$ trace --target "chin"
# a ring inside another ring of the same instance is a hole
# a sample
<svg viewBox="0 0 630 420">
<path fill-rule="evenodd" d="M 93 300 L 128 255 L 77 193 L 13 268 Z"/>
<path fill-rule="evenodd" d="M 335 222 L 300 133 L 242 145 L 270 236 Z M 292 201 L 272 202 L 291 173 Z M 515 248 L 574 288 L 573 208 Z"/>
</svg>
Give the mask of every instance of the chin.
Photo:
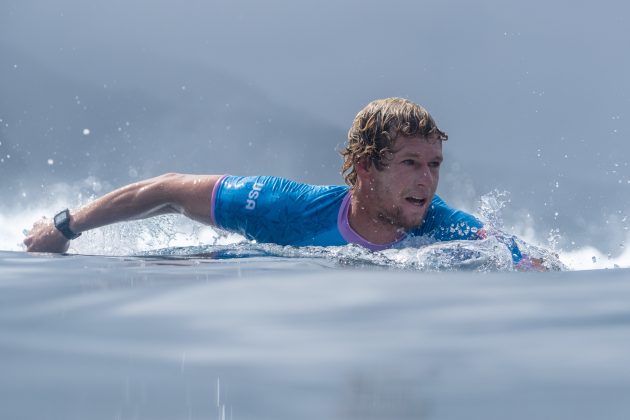
<svg viewBox="0 0 630 420">
<path fill-rule="evenodd" d="M 406 221 L 403 223 L 401 223 L 401 227 L 406 231 L 409 231 L 417 228 L 421 226 L 423 219 L 421 218 L 414 221 Z"/>
<path fill-rule="evenodd" d="M 408 215 L 408 217 L 399 218 L 400 226 L 406 230 L 411 230 L 421 226 L 427 213 L 426 207 L 420 214 Z"/>
<path fill-rule="evenodd" d="M 400 228 L 406 231 L 412 230 L 418 227 L 422 224 L 424 218 L 422 217 L 398 217 L 395 224 L 396 225 Z"/>
<path fill-rule="evenodd" d="M 418 227 L 423 223 L 428 207 L 421 209 L 422 208 L 405 209 L 405 206 L 400 206 L 388 211 L 379 212 L 379 216 L 382 220 L 386 220 L 390 224 L 395 226 L 401 230 L 408 231 L 412 230 Z"/>
</svg>

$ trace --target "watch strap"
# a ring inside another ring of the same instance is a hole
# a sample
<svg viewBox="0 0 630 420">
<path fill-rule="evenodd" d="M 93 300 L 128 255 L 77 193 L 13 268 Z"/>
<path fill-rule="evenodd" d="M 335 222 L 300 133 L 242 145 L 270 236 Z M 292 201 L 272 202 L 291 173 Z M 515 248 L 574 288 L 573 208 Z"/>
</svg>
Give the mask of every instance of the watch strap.
<svg viewBox="0 0 630 420">
<path fill-rule="evenodd" d="M 70 223 L 70 214 L 68 208 L 55 215 L 54 220 L 54 224 L 58 231 L 59 230 L 66 239 L 71 240 L 78 238 L 82 233 L 76 233 L 71 230 L 69 225 Z"/>
</svg>

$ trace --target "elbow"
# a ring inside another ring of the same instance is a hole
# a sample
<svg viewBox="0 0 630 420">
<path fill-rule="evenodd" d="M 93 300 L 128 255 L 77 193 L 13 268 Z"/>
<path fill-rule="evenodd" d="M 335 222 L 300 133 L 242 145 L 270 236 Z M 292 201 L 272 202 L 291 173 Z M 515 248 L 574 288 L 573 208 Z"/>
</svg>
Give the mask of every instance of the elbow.
<svg viewBox="0 0 630 420">
<path fill-rule="evenodd" d="M 184 177 L 184 175 L 179 173 L 169 172 L 171 173 L 165 173 L 153 179 L 159 182 L 170 182 L 177 181 L 177 179 L 180 179 Z"/>
<path fill-rule="evenodd" d="M 161 209 L 169 213 L 182 213 L 181 207 L 178 203 L 178 192 L 180 192 L 185 183 L 186 175 L 179 173 L 165 173 L 153 179 L 146 192 L 148 197 L 148 200 L 152 202 L 154 210 Z"/>
<path fill-rule="evenodd" d="M 181 175 L 174 173 L 165 173 L 165 174 L 130 185 L 123 189 L 119 195 L 112 200 L 112 204 L 116 206 L 128 206 L 134 209 L 142 210 L 142 214 L 147 213 L 151 213 L 163 207 L 171 205 L 173 186 Z"/>
<path fill-rule="evenodd" d="M 153 178 L 148 186 L 152 192 L 162 198 L 166 198 L 173 194 L 171 193 L 177 189 L 178 185 L 180 185 L 184 182 L 185 176 L 184 174 L 176 173 L 166 173 L 154 178 Z"/>
</svg>

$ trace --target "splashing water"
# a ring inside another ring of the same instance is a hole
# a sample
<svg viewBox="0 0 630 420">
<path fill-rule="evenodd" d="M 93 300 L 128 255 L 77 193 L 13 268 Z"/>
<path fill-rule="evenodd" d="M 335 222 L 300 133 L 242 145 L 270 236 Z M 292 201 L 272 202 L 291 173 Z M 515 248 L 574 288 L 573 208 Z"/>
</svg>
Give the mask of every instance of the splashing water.
<svg viewBox="0 0 630 420">
<path fill-rule="evenodd" d="M 495 189 L 495 190 L 480 197 L 479 213 L 481 218 L 486 226 L 496 230 L 503 230 L 503 224 L 502 211 L 511 201 L 509 191 L 500 191 Z"/>
<path fill-rule="evenodd" d="M 313 259 L 321 261 L 324 265 L 345 266 L 356 268 L 367 267 L 395 268 L 400 269 L 431 272 L 460 271 L 489 272 L 514 270 L 511 255 L 505 245 L 495 238 L 491 237 L 486 240 L 437 242 L 421 247 L 407 247 L 374 252 L 353 244 L 343 246 L 321 247 L 316 246 L 300 247 L 244 242 L 226 245 L 210 245 L 187 247 L 167 248 L 142 252 L 135 255 L 142 257 L 153 257 L 177 259 L 222 259 L 245 258 L 290 258 Z M 567 268 L 552 254 L 528 245 L 528 251 L 537 257 L 545 260 L 547 268 L 554 270 L 563 270 Z"/>
</svg>

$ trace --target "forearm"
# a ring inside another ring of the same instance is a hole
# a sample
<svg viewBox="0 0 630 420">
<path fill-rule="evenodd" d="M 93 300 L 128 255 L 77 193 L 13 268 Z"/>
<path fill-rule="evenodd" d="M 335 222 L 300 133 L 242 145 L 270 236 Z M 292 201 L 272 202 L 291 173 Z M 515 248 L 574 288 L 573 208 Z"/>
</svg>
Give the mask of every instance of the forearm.
<svg viewBox="0 0 630 420">
<path fill-rule="evenodd" d="M 78 209 L 71 210 L 71 218 L 70 229 L 77 233 L 119 222 L 145 218 L 163 214 L 181 212 L 169 197 L 168 190 L 165 182 L 173 174 L 161 176 L 125 186 L 109 193 Z"/>
</svg>

